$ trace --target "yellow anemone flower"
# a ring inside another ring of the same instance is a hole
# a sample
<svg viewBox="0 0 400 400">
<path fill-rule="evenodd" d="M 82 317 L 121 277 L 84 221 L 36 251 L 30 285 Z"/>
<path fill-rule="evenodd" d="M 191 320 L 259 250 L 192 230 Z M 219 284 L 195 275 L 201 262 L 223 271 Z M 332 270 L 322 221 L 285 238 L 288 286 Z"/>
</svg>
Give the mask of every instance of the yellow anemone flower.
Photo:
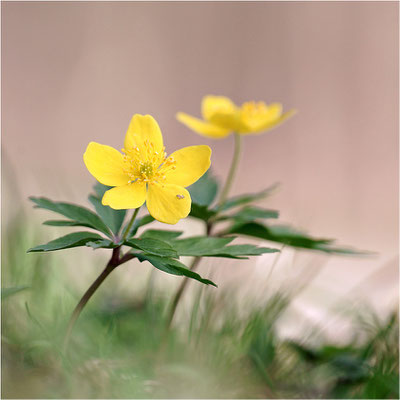
<svg viewBox="0 0 400 400">
<path fill-rule="evenodd" d="M 135 114 L 132 119 L 126 134 L 122 154 L 112 147 L 90 142 L 83 157 L 86 166 L 90 173 L 102 184 L 115 187 L 105 192 L 102 201 L 102 205 L 107 205 L 114 209 L 123 209 L 138 208 L 146 201 L 149 213 L 158 221 L 170 224 L 174 224 L 188 215 L 191 209 L 191 198 L 189 193 L 185 188 L 195 182 L 206 172 L 210 165 L 211 150 L 207 145 L 192 146 L 186 147 L 174 152 L 168 158 L 165 152 L 162 135 L 158 124 L 152 116 Z"/>
<path fill-rule="evenodd" d="M 177 113 L 176 117 L 181 122 L 194 131 L 204 136 L 214 138 L 223 138 L 233 132 L 241 134 L 257 134 L 272 129 L 293 115 L 297 111 L 291 110 L 282 114 L 282 105 L 278 103 L 272 103 L 268 106 L 263 102 L 246 102 L 239 107 L 234 104 L 229 98 L 221 96 L 205 96 L 202 100 L 202 114 L 204 121 L 182 112 Z"/>
</svg>

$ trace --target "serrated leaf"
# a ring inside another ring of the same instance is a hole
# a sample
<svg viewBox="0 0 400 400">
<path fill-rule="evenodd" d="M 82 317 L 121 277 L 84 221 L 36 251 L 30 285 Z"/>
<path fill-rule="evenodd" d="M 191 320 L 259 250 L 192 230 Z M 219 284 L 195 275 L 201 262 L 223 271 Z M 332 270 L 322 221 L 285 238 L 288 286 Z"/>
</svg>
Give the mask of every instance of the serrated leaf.
<svg viewBox="0 0 400 400">
<path fill-rule="evenodd" d="M 199 274 L 190 270 L 183 264 L 177 260 L 169 258 L 152 255 L 138 253 L 133 255 L 139 259 L 140 262 L 147 261 L 151 263 L 154 267 L 164 272 L 175 275 L 182 275 L 198 281 L 204 284 L 212 285 L 216 287 L 218 286 L 215 283 L 207 279 L 203 279 Z"/>
<path fill-rule="evenodd" d="M 87 227 L 91 228 L 92 226 L 88 224 L 82 223 L 76 221 L 68 220 L 50 220 L 43 222 L 43 225 L 54 226 L 76 226 Z"/>
<path fill-rule="evenodd" d="M 179 257 L 176 251 L 171 245 L 166 242 L 162 241 L 158 239 L 144 238 L 139 238 L 137 239 L 132 239 L 126 240 L 123 244 L 130 247 L 141 250 L 146 253 L 158 256 L 165 257 Z"/>
<path fill-rule="evenodd" d="M 260 247 L 251 244 L 233 245 L 227 246 L 235 237 L 224 238 L 208 237 L 194 237 L 179 240 L 174 240 L 170 242 L 174 249 L 178 252 L 179 256 L 197 256 L 210 257 L 241 258 L 247 258 L 247 256 L 254 256 L 266 253 L 272 253 L 280 250 L 270 248 Z"/>
<path fill-rule="evenodd" d="M 99 235 L 92 232 L 75 232 L 70 234 L 63 236 L 51 241 L 46 244 L 40 245 L 30 249 L 26 252 L 45 252 L 65 249 L 77 247 L 84 246 L 89 242 L 98 240 L 99 239 L 104 239 Z"/>
<path fill-rule="evenodd" d="M 218 189 L 218 182 L 209 169 L 200 179 L 193 184 L 187 188 L 191 196 L 192 202 L 193 202 L 201 206 L 209 206 L 214 200 L 216 196 Z"/>
<path fill-rule="evenodd" d="M 258 219 L 277 219 L 279 216 L 279 211 L 276 210 L 266 209 L 254 206 L 246 206 L 237 212 L 229 215 L 223 215 L 215 219 L 216 221 L 229 220 L 233 220 L 237 221 L 241 223 L 248 222 L 252 222 Z"/>
<path fill-rule="evenodd" d="M 267 253 L 275 253 L 281 251 L 278 249 L 262 247 L 259 247 L 255 245 L 247 244 L 242 244 L 240 245 L 234 245 L 226 246 L 206 256 L 221 257 L 243 258 L 247 258 L 247 256 L 255 256 Z"/>
<path fill-rule="evenodd" d="M 340 247 L 334 246 L 330 244 L 329 245 L 319 244 L 321 245 L 316 245 L 314 249 L 317 250 L 337 255 L 361 256 L 375 256 L 379 253 L 363 250 L 358 250 L 353 248 L 347 247 Z"/>
<path fill-rule="evenodd" d="M 143 238 L 150 238 L 162 240 L 168 242 L 171 240 L 175 239 L 184 233 L 182 231 L 178 231 L 160 230 L 149 229 L 142 233 L 140 237 Z"/>
<path fill-rule="evenodd" d="M 100 240 L 94 241 L 90 241 L 86 243 L 86 246 L 95 249 L 103 248 L 108 249 L 112 249 L 117 247 L 121 245 L 116 243 L 108 239 L 102 239 Z"/>
<path fill-rule="evenodd" d="M 310 236 L 300 231 L 286 225 L 268 226 L 259 223 L 253 222 L 252 223 L 236 224 L 229 228 L 226 233 L 233 234 L 238 234 L 281 243 L 291 246 L 337 254 L 358 255 L 367 255 L 371 253 L 344 248 L 332 246 L 333 241 L 332 239 L 316 238 Z"/>
<path fill-rule="evenodd" d="M 89 200 L 102 220 L 110 229 L 117 236 L 124 220 L 126 214 L 126 210 L 115 210 L 108 206 L 104 206 L 102 203 L 102 198 L 104 194 L 107 190 L 112 188 L 97 182 L 94 188 L 96 195 L 90 195 Z"/>
<path fill-rule="evenodd" d="M 8 297 L 20 292 L 29 288 L 28 286 L 17 286 L 19 287 L 15 287 L 1 288 L 1 300 L 3 300 Z"/>
<path fill-rule="evenodd" d="M 102 198 L 106 191 L 112 188 L 111 186 L 104 185 L 97 181 L 96 182 L 93 186 L 93 190 L 95 191 L 96 195 L 98 198 Z"/>
<path fill-rule="evenodd" d="M 171 244 L 180 256 L 204 256 L 205 254 L 209 254 L 224 247 L 229 243 L 234 240 L 234 237 L 219 238 L 215 237 L 210 237 L 198 236 L 196 237 L 186 238 L 172 241 Z"/>
<path fill-rule="evenodd" d="M 214 210 L 210 209 L 206 206 L 203 206 L 192 202 L 191 206 L 191 210 L 189 215 L 194 218 L 200 219 L 206 222 L 208 221 L 218 213 Z"/>
<path fill-rule="evenodd" d="M 97 213 L 103 221 L 110 229 L 115 235 L 118 235 L 120 229 L 123 223 L 126 214 L 126 210 L 115 210 L 108 206 L 102 205 L 101 199 L 98 198 L 90 194 L 89 200 L 94 207 Z"/>
<path fill-rule="evenodd" d="M 40 208 L 49 210 L 60 214 L 74 221 L 85 225 L 101 232 L 110 237 L 110 231 L 98 215 L 86 208 L 74 204 L 61 202 L 53 202 L 52 200 L 42 197 L 38 198 L 34 197 L 30 197 L 30 200 L 36 204 L 36 208 Z"/>
<path fill-rule="evenodd" d="M 254 222 L 250 222 L 252 223 L 238 224 L 233 225 L 228 231 L 228 233 L 235 234 L 240 234 L 267 240 L 275 241 L 293 246 L 311 248 L 317 244 L 326 244 L 331 242 L 331 240 L 325 239 L 314 239 L 296 230 L 291 229 L 286 226 L 267 226 Z"/>
<path fill-rule="evenodd" d="M 219 208 L 220 211 L 225 211 L 229 209 L 250 203 L 264 198 L 272 194 L 272 192 L 276 190 L 279 185 L 277 182 L 268 188 L 259 193 L 251 194 L 238 195 L 229 199 L 222 205 Z"/>
<path fill-rule="evenodd" d="M 279 217 L 279 211 L 275 210 L 268 209 L 264 209 L 259 207 L 251 206 L 246 206 L 237 213 L 235 215 L 236 218 L 241 219 L 249 220 L 260 219 L 275 219 Z"/>
</svg>

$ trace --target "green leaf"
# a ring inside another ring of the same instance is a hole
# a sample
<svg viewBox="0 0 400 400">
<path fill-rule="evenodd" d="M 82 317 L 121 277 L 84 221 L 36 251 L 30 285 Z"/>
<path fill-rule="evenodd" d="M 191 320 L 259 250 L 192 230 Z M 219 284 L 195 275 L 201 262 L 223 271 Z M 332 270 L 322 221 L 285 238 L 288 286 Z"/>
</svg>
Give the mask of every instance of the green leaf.
<svg viewBox="0 0 400 400">
<path fill-rule="evenodd" d="M 189 215 L 194 218 L 200 219 L 206 222 L 208 221 L 218 213 L 214 210 L 209 209 L 207 206 L 203 206 L 192 202 L 190 214 Z"/>
<path fill-rule="evenodd" d="M 373 254 L 367 252 L 354 250 L 349 248 L 344 248 L 332 246 L 333 241 L 332 239 L 314 238 L 302 232 L 285 225 L 269 226 L 254 222 L 251 223 L 235 224 L 227 230 L 227 234 L 237 234 L 254 237 L 261 239 L 282 243 L 290 246 L 321 251 L 329 253 L 352 255 L 364 255 Z"/>
<path fill-rule="evenodd" d="M 90 241 L 85 244 L 87 247 L 91 247 L 94 249 L 103 248 L 108 249 L 112 249 L 117 247 L 121 245 L 118 243 L 116 243 L 108 239 L 101 239 L 103 240 Z"/>
<path fill-rule="evenodd" d="M 89 242 L 93 241 L 97 239 L 104 239 L 99 235 L 92 232 L 75 232 L 70 234 L 69 234 L 51 241 L 49 243 L 37 246 L 28 250 L 27 252 L 45 252 L 66 249 L 76 247 L 85 246 Z"/>
<path fill-rule="evenodd" d="M 291 229 L 289 227 L 283 226 L 268 227 L 259 223 L 252 222 L 254 223 L 237 224 L 233 225 L 227 232 L 231 234 L 239 234 L 258 238 L 278 242 L 297 247 L 313 248 L 317 245 L 330 243 L 332 240 L 322 239 L 315 239 L 299 232 Z"/>
<path fill-rule="evenodd" d="M 15 287 L 1 288 L 1 300 L 3 300 L 8 297 L 13 295 L 19 292 L 29 288 L 28 286 L 17 286 L 19 287 Z"/>
<path fill-rule="evenodd" d="M 107 190 L 111 189 L 113 187 L 105 185 L 104 185 L 97 181 L 93 186 L 93 191 L 94 189 L 97 198 L 102 198 Z"/>
<path fill-rule="evenodd" d="M 215 219 L 219 221 L 232 219 L 237 221 L 241 223 L 248 222 L 252 222 L 258 219 L 277 219 L 279 216 L 279 212 L 275 210 L 265 209 L 259 207 L 251 206 L 246 206 L 240 210 L 236 213 L 228 215 L 223 215 Z"/>
<path fill-rule="evenodd" d="M 101 201 L 102 200 L 90 194 L 89 200 L 94 207 L 97 213 L 103 221 L 110 229 L 117 236 L 124 220 L 126 214 L 126 210 L 115 210 L 108 206 L 102 205 Z"/>
<path fill-rule="evenodd" d="M 182 275 L 198 281 L 204 284 L 211 285 L 217 287 L 217 285 L 211 281 L 207 279 L 203 279 L 200 275 L 190 270 L 183 264 L 177 260 L 169 258 L 152 255 L 138 253 L 133 255 L 139 259 L 140 262 L 147 261 L 151 263 L 154 267 L 164 272 L 175 275 Z"/>
<path fill-rule="evenodd" d="M 223 248 L 205 256 L 223 257 L 240 258 L 244 259 L 248 256 L 255 256 L 267 253 L 275 253 L 281 251 L 278 249 L 262 247 L 257 247 L 256 245 L 246 244 L 240 245 L 234 245 L 226 246 Z"/>
<path fill-rule="evenodd" d="M 110 231 L 98 215 L 86 208 L 73 204 L 61 202 L 54 202 L 46 198 L 42 197 L 38 198 L 34 197 L 30 197 L 30 200 L 36 204 L 36 208 L 40 208 L 49 210 L 60 214 L 76 222 L 92 228 L 110 236 Z"/>
<path fill-rule="evenodd" d="M 43 222 L 43 225 L 54 226 L 78 226 L 87 227 L 91 228 L 92 226 L 88 224 L 82 223 L 76 221 L 70 220 L 50 220 Z"/>
<path fill-rule="evenodd" d="M 251 206 L 246 206 L 237 213 L 235 215 L 236 218 L 243 220 L 265 219 L 269 219 L 271 218 L 275 219 L 279 217 L 279 211 L 275 210 L 265 209 L 259 207 Z"/>
<path fill-rule="evenodd" d="M 171 243 L 173 247 L 178 253 L 181 256 L 203 256 L 211 253 L 221 249 L 229 243 L 234 240 L 234 237 L 221 238 L 197 236 L 173 241 Z"/>
<path fill-rule="evenodd" d="M 227 246 L 235 237 L 224 238 L 208 237 L 192 237 L 187 239 L 174 240 L 170 242 L 174 249 L 178 252 L 179 256 L 193 256 L 214 257 L 237 258 L 247 258 L 247 256 L 259 255 L 265 253 L 270 253 L 280 251 L 275 249 L 259 247 L 249 244 Z"/>
<path fill-rule="evenodd" d="M 126 210 L 115 210 L 108 206 L 104 206 L 101 201 L 104 194 L 107 190 L 111 189 L 111 187 L 98 183 L 93 187 L 97 195 L 90 195 L 89 200 L 102 220 L 110 229 L 117 236 L 124 220 L 126 214 Z"/>
<path fill-rule="evenodd" d="M 187 188 L 191 196 L 193 202 L 201 206 L 209 206 L 214 200 L 216 196 L 218 189 L 218 183 L 216 179 L 212 174 L 210 168 L 200 179 L 193 184 Z"/>
<path fill-rule="evenodd" d="M 253 194 L 246 194 L 233 197 L 227 200 L 220 208 L 221 211 L 223 211 L 236 207 L 250 203 L 264 198 L 272 194 L 272 192 L 276 190 L 279 185 L 277 182 L 268 188 L 261 192 Z"/>
<path fill-rule="evenodd" d="M 162 241 L 158 239 L 144 238 L 143 239 L 139 238 L 140 239 L 130 239 L 125 241 L 124 244 L 130 247 L 141 250 L 146 253 L 153 255 L 164 257 L 178 257 L 177 252 L 171 246 L 171 245 L 166 242 Z"/>
<path fill-rule="evenodd" d="M 168 242 L 171 240 L 175 239 L 184 233 L 181 231 L 158 230 L 152 229 L 147 229 L 141 236 L 141 238 L 149 238 L 162 240 Z"/>
</svg>

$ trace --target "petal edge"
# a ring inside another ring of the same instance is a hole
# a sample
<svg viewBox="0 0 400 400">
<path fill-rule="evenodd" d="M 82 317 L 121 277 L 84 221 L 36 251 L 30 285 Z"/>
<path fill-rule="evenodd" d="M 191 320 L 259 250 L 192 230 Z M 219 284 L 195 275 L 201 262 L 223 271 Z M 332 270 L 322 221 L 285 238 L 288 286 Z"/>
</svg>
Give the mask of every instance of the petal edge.
<svg viewBox="0 0 400 400">
<path fill-rule="evenodd" d="M 196 146 L 188 146 L 176 151 L 169 156 L 169 158 L 173 158 L 176 162 L 175 169 L 168 169 L 165 175 L 167 183 L 178 185 L 184 187 L 190 186 L 194 183 L 207 171 L 211 164 L 211 154 L 212 152 L 210 147 L 206 145 L 198 145 Z"/>
<path fill-rule="evenodd" d="M 102 184 L 110 186 L 117 186 L 127 184 L 130 178 L 123 172 L 123 155 L 111 146 L 104 145 L 94 142 L 90 142 L 87 147 L 83 157 L 84 163 L 91 174 Z"/>
<path fill-rule="evenodd" d="M 118 186 L 106 191 L 102 199 L 102 204 L 107 205 L 114 209 L 131 209 L 140 207 L 145 202 L 146 198 L 146 183 L 132 183 L 122 186 Z"/>
<path fill-rule="evenodd" d="M 187 217 L 191 209 L 191 198 L 189 192 L 184 188 L 180 186 L 171 184 L 166 184 L 162 185 L 158 183 L 154 183 L 149 185 L 146 204 L 149 212 L 154 218 L 161 222 L 169 224 L 176 224 L 181 219 Z"/>
<path fill-rule="evenodd" d="M 161 131 L 157 122 L 151 115 L 147 115 L 135 114 L 132 118 L 129 125 L 125 138 L 124 143 L 124 147 L 127 149 L 135 147 L 139 147 L 140 150 L 144 151 L 144 142 L 147 140 L 153 143 L 156 151 L 162 152 L 163 148 L 163 140 Z"/>
<path fill-rule="evenodd" d="M 182 112 L 176 114 L 177 120 L 185 125 L 190 129 L 203 136 L 215 139 L 220 139 L 228 136 L 231 132 L 229 129 L 221 127 L 199 119 Z"/>
</svg>

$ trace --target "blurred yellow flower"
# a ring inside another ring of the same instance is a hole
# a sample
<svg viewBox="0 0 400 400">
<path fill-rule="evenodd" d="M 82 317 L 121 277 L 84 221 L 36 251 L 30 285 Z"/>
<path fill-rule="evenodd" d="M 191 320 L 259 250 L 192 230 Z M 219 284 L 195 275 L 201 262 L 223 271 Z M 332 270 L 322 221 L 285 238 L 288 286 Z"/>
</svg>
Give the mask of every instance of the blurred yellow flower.
<svg viewBox="0 0 400 400">
<path fill-rule="evenodd" d="M 263 102 L 246 102 L 240 107 L 236 106 L 229 98 L 221 96 L 205 96 L 202 101 L 202 114 L 204 121 L 182 112 L 177 113 L 177 119 L 191 129 L 196 132 L 204 136 L 214 138 L 223 138 L 233 132 L 241 134 L 257 134 L 271 129 L 280 124 L 294 114 L 295 110 L 282 113 L 282 105 L 278 103 L 274 103 L 267 105 Z"/>
<path fill-rule="evenodd" d="M 195 182 L 206 172 L 210 165 L 211 150 L 207 145 L 191 146 L 180 149 L 167 157 L 160 128 L 152 116 L 135 114 L 131 121 L 125 137 L 123 154 L 111 147 L 93 142 L 89 143 L 83 158 L 86 166 L 91 174 L 102 184 L 115 187 L 105 192 L 102 201 L 102 205 L 107 205 L 114 209 L 127 209 L 140 207 L 145 201 L 150 214 L 159 221 L 170 224 L 174 224 L 189 214 L 191 207 L 190 193 L 184 188 Z"/>
</svg>

